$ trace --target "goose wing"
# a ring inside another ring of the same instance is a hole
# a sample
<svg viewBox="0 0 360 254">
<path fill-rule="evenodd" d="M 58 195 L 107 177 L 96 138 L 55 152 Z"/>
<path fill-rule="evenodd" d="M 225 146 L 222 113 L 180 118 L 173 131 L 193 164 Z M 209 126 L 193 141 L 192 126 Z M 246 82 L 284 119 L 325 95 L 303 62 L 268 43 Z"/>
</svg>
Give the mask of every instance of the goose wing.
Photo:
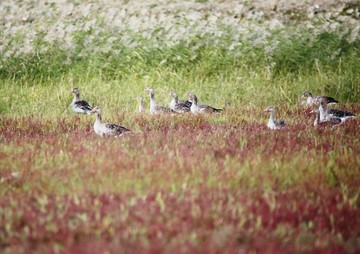
<svg viewBox="0 0 360 254">
<path fill-rule="evenodd" d="M 274 121 L 275 125 L 280 127 L 281 126 L 287 125 L 285 124 L 287 123 L 283 120 L 277 120 L 279 121 Z"/>
<path fill-rule="evenodd" d="M 83 100 L 79 101 L 74 102 L 74 106 L 82 110 L 87 111 L 91 111 L 92 109 L 92 108 L 87 101 Z"/>
<path fill-rule="evenodd" d="M 187 105 L 183 103 L 180 103 L 176 104 L 176 105 L 174 109 L 177 112 L 182 113 L 186 112 L 190 112 L 190 107 Z"/>
<path fill-rule="evenodd" d="M 335 117 L 341 118 L 342 117 L 351 117 L 356 116 L 353 113 L 349 112 L 336 109 L 331 109 L 329 110 L 328 111 L 329 115 Z"/>
<path fill-rule="evenodd" d="M 179 99 L 178 104 L 182 104 L 189 108 L 191 107 L 192 104 L 193 103 L 187 100 L 180 100 Z"/>
<path fill-rule="evenodd" d="M 328 104 L 335 103 L 339 103 L 339 101 L 331 97 L 325 96 L 323 96 L 323 97 Z"/>
<path fill-rule="evenodd" d="M 122 126 L 116 124 L 110 123 L 106 123 L 105 126 L 107 129 L 112 130 L 110 131 L 116 135 L 119 135 L 126 132 L 130 131 L 130 130 Z"/>
<path fill-rule="evenodd" d="M 333 104 L 338 103 L 340 102 L 332 97 L 326 96 L 317 96 L 315 100 L 315 102 L 316 102 L 320 103 L 318 102 L 324 101 L 328 104 Z"/>
<path fill-rule="evenodd" d="M 200 110 L 207 113 L 213 113 L 218 112 L 218 113 L 222 111 L 222 109 L 218 109 L 207 105 L 199 105 Z"/>
<path fill-rule="evenodd" d="M 157 105 L 156 108 L 157 111 L 160 111 L 166 113 L 177 113 L 177 112 L 167 107 L 163 106 L 161 106 Z"/>
</svg>

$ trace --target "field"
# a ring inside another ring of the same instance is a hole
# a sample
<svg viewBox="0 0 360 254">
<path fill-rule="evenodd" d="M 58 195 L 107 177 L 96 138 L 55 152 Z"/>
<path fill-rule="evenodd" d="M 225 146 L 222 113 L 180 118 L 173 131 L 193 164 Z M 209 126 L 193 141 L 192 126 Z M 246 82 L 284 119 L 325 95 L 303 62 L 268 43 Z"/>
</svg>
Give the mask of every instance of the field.
<svg viewBox="0 0 360 254">
<path fill-rule="evenodd" d="M 337 98 L 341 103 L 333 107 L 360 114 L 360 47 L 359 4 L 355 1 L 311 1 L 307 4 L 279 0 L 276 7 L 269 1 L 170 1 L 82 1 L 8 1 L 0 4 L 0 181 L 0 253 L 358 253 L 360 248 L 360 132 L 358 116 L 335 128 L 313 128 L 312 107 L 299 107 L 299 95 L 307 90 Z M 143 95 L 148 109 L 148 96 L 142 91 L 150 86 L 155 88 L 157 103 L 167 105 L 170 100 L 169 92 L 176 91 L 182 99 L 189 90 L 197 95 L 201 102 L 225 109 L 223 113 L 210 115 L 153 115 L 137 112 L 137 96 Z M 73 97 L 71 87 L 79 87 L 82 97 L 92 105 L 102 107 L 105 121 L 117 123 L 131 129 L 131 133 L 118 138 L 97 136 L 93 131 L 94 115 L 76 115 L 69 106 Z M 262 110 L 269 105 L 275 106 L 277 116 L 288 123 L 284 129 L 272 131 L 266 128 L 268 114 Z"/>
</svg>

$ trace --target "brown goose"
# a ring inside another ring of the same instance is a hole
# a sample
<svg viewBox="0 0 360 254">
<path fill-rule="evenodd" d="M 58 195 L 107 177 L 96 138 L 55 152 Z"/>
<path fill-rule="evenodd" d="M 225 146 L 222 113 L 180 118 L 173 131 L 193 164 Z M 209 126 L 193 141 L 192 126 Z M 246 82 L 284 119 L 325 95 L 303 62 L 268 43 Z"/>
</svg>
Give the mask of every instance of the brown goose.
<svg viewBox="0 0 360 254">
<path fill-rule="evenodd" d="M 218 113 L 222 112 L 222 109 L 218 109 L 211 106 L 202 104 L 198 104 L 198 101 L 197 96 L 191 93 L 188 93 L 190 103 L 191 101 L 192 103 L 190 110 L 193 114 L 211 113 Z"/>
<path fill-rule="evenodd" d="M 307 91 L 302 94 L 301 98 L 305 99 L 307 99 L 299 104 L 306 106 L 311 106 L 320 102 L 320 100 L 324 100 L 327 104 L 334 104 L 340 102 L 335 99 L 331 97 L 325 96 L 313 96 L 311 92 Z"/>
<path fill-rule="evenodd" d="M 169 108 L 179 113 L 181 113 L 190 112 L 190 108 L 192 104 L 190 101 L 179 100 L 176 92 L 172 92 L 171 94 L 170 92 L 170 96 L 172 96 L 172 99 L 169 104 Z"/>
<path fill-rule="evenodd" d="M 74 87 L 71 91 L 73 94 L 74 92 L 74 98 L 71 104 L 72 107 L 74 112 L 79 113 L 86 114 L 90 114 L 90 112 L 92 109 L 92 108 L 87 101 L 83 100 L 80 100 L 80 93 L 78 88 Z"/>
<path fill-rule="evenodd" d="M 170 113 L 178 113 L 173 110 L 167 107 L 162 106 L 158 105 L 157 104 L 155 100 L 154 89 L 150 87 L 148 88 L 147 88 L 143 91 L 149 93 L 150 97 L 150 113 L 153 114 Z"/>
<path fill-rule="evenodd" d="M 91 111 L 91 113 L 97 113 L 97 117 L 94 124 L 94 130 L 97 135 L 104 136 L 113 136 L 118 137 L 124 134 L 125 133 L 130 131 L 130 130 L 126 128 L 116 124 L 110 123 L 102 123 L 102 113 L 100 108 L 98 107 L 94 107 Z"/>
<path fill-rule="evenodd" d="M 284 120 L 280 120 L 276 121 L 275 118 L 275 111 L 274 107 L 269 106 L 263 111 L 265 112 L 269 112 L 270 114 L 269 120 L 267 124 L 267 127 L 270 129 L 279 129 L 285 126 L 286 124 Z"/>
</svg>

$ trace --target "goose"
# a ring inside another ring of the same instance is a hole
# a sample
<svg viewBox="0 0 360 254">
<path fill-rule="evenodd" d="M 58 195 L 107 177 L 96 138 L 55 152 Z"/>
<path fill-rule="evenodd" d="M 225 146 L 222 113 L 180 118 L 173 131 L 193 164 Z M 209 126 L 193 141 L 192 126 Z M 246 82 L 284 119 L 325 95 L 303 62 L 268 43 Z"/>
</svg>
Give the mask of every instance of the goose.
<svg viewBox="0 0 360 254">
<path fill-rule="evenodd" d="M 145 111 L 144 108 L 144 100 L 143 96 L 139 96 L 138 98 L 139 102 L 138 110 L 141 114 L 142 113 Z"/>
<path fill-rule="evenodd" d="M 325 99 L 321 99 L 319 100 L 320 104 L 319 109 L 320 118 L 320 122 L 329 121 L 330 118 L 339 118 L 341 121 L 341 123 L 345 122 L 346 120 L 350 118 L 354 118 L 355 116 L 354 114 L 350 112 L 344 111 L 337 109 L 327 109 L 327 102 Z"/>
<path fill-rule="evenodd" d="M 306 99 L 306 100 L 300 103 L 302 105 L 311 106 L 320 102 L 320 100 L 325 100 L 329 105 L 338 103 L 339 101 L 331 97 L 325 96 L 313 96 L 311 92 L 307 91 L 302 94 L 301 98 Z"/>
<path fill-rule="evenodd" d="M 190 110 L 193 114 L 210 113 L 219 113 L 223 110 L 222 109 L 218 109 L 208 105 L 198 104 L 198 101 L 197 96 L 191 93 L 188 93 L 190 103 L 191 101 L 192 103 Z"/>
<path fill-rule="evenodd" d="M 329 117 L 328 120 L 320 122 L 320 111 L 319 109 L 315 109 L 310 112 L 310 113 L 315 114 L 315 119 L 313 124 L 315 128 L 321 126 L 332 126 L 332 128 L 334 128 L 338 125 L 342 123 L 341 119 L 339 118 L 333 117 Z"/>
<path fill-rule="evenodd" d="M 170 92 L 170 96 L 172 96 L 172 99 L 169 104 L 169 108 L 179 113 L 190 112 L 190 108 L 192 104 L 190 101 L 186 100 L 186 101 L 177 99 L 179 98 L 176 92 L 172 92 L 171 94 Z"/>
<path fill-rule="evenodd" d="M 94 125 L 94 130 L 97 135 L 102 136 L 113 136 L 118 137 L 124 134 L 125 133 L 130 131 L 130 130 L 126 128 L 116 124 L 110 123 L 102 123 L 102 112 L 100 108 L 98 107 L 94 107 L 91 111 L 91 113 L 97 113 L 97 116 Z"/>
<path fill-rule="evenodd" d="M 279 129 L 285 126 L 286 124 L 284 120 L 275 121 L 275 111 L 274 107 L 269 106 L 263 111 L 265 112 L 269 112 L 270 114 L 269 120 L 267 124 L 267 127 L 270 129 Z"/>
<path fill-rule="evenodd" d="M 71 104 L 71 108 L 72 107 L 74 112 L 79 113 L 86 114 L 90 114 L 90 112 L 92 109 L 92 108 L 87 101 L 83 100 L 80 100 L 80 93 L 78 88 L 74 87 L 72 90 L 72 93 L 74 93 L 74 98 Z"/>
<path fill-rule="evenodd" d="M 154 93 L 155 93 L 153 88 L 149 87 L 150 88 L 147 88 L 143 91 L 149 93 L 150 97 L 150 113 L 153 114 L 170 113 L 178 113 L 173 110 L 167 107 L 158 105 L 157 104 L 155 100 L 155 96 Z"/>
</svg>

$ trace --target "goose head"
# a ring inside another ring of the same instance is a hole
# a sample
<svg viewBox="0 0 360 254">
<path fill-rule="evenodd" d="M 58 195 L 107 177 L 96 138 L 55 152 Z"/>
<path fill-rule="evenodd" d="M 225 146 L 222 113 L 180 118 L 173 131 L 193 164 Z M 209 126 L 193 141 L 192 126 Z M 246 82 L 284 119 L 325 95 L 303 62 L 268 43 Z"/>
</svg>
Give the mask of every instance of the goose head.
<svg viewBox="0 0 360 254">
<path fill-rule="evenodd" d="M 194 95 L 190 92 L 187 92 L 186 94 L 188 97 L 190 102 L 193 102 Z"/>
<path fill-rule="evenodd" d="M 195 105 L 197 105 L 198 100 L 196 95 L 189 92 L 188 94 L 187 92 L 188 98 L 189 96 L 189 101 L 193 103 Z"/>
<path fill-rule="evenodd" d="M 265 110 L 264 108 L 264 112 L 269 112 L 274 113 L 275 111 L 274 107 L 271 106 L 267 107 Z"/>
<path fill-rule="evenodd" d="M 144 100 L 143 96 L 138 96 L 137 99 L 138 99 L 141 104 Z"/>
<path fill-rule="evenodd" d="M 77 95 L 81 94 L 80 93 L 78 88 L 77 87 L 73 87 L 71 91 L 73 93 Z"/>
<path fill-rule="evenodd" d="M 172 97 L 175 99 L 179 98 L 178 97 L 177 93 L 175 92 L 171 92 L 170 95 Z"/>
<path fill-rule="evenodd" d="M 325 109 L 327 108 L 327 102 L 328 102 L 326 98 L 320 98 L 319 97 L 318 102 L 320 105 L 321 106 Z"/>
<path fill-rule="evenodd" d="M 305 91 L 301 96 L 301 98 L 305 98 L 312 97 L 312 93 L 308 91 Z"/>
<path fill-rule="evenodd" d="M 144 92 L 149 93 L 151 95 L 155 94 L 154 93 L 154 89 L 151 87 L 149 87 L 145 89 L 144 88 Z"/>
<path fill-rule="evenodd" d="M 92 113 L 96 113 L 101 114 L 101 108 L 97 106 L 96 106 L 89 112 Z"/>
</svg>

